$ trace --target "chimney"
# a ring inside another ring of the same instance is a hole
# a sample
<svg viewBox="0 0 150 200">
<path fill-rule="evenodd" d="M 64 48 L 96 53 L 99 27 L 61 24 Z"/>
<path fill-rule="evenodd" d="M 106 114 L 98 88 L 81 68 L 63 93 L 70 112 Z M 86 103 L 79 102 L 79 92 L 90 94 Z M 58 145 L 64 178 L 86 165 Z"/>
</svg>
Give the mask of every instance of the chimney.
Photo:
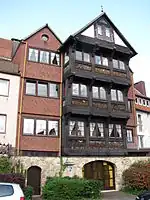
<svg viewBox="0 0 150 200">
<path fill-rule="evenodd" d="M 145 96 L 146 96 L 146 92 L 145 83 L 144 81 L 140 81 L 136 83 L 135 82 L 134 86 L 139 92 Z"/>
</svg>

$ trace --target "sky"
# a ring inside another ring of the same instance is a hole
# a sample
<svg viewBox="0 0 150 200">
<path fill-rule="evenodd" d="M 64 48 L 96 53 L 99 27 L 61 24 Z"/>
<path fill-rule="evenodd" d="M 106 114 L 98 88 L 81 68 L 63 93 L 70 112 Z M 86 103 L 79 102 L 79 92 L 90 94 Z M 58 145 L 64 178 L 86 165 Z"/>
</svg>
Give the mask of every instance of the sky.
<svg viewBox="0 0 150 200">
<path fill-rule="evenodd" d="M 77 31 L 90 21 L 101 13 L 101 6 L 103 6 L 104 13 L 105 11 L 109 17 L 125 37 L 138 53 L 135 57 L 131 59 L 130 66 L 134 73 L 134 81 L 136 82 L 142 80 L 146 82 L 147 95 L 150 97 L 150 69 L 149 56 L 150 48 L 149 50 L 150 42 L 150 0 L 82 0 L 14 0 L 1 0 L 0 25 L 0 37 L 9 39 L 14 38 L 22 39 L 29 35 L 47 23 L 60 39 L 63 41 L 71 34 Z"/>
</svg>

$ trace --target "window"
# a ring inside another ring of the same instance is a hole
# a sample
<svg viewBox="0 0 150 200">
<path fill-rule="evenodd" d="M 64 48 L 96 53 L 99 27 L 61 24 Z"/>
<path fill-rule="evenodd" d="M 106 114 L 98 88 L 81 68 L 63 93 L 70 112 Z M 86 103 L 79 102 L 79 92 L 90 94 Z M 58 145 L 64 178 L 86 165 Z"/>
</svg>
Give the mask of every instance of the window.
<svg viewBox="0 0 150 200">
<path fill-rule="evenodd" d="M 143 104 L 145 107 L 146 103 L 145 100 L 143 98 Z"/>
<path fill-rule="evenodd" d="M 0 133 L 6 133 L 6 115 L 0 115 Z"/>
<path fill-rule="evenodd" d="M 48 121 L 48 135 L 55 136 L 59 135 L 58 134 L 58 121 Z"/>
<path fill-rule="evenodd" d="M 32 81 L 26 81 L 26 94 L 31 95 L 36 95 L 36 82 Z"/>
<path fill-rule="evenodd" d="M 66 64 L 69 60 L 69 53 L 67 52 L 65 53 L 64 64 Z"/>
<path fill-rule="evenodd" d="M 60 65 L 60 55 L 57 53 L 47 51 L 34 49 L 33 48 L 29 48 L 29 53 L 28 60 L 31 61 L 43 63 L 48 64 Z"/>
<path fill-rule="evenodd" d="M 93 86 L 92 89 L 93 98 L 99 99 L 103 99 L 106 100 L 106 91 L 103 87 L 99 87 Z"/>
<path fill-rule="evenodd" d="M 96 55 L 95 56 L 95 64 L 99 65 L 103 64 L 101 62 L 101 57 Z"/>
<path fill-rule="evenodd" d="M 119 90 L 117 90 L 118 96 L 118 101 L 123 102 L 124 101 L 123 98 L 123 93 Z"/>
<path fill-rule="evenodd" d="M 9 80 L 0 79 L 0 96 L 8 96 L 9 90 Z"/>
<path fill-rule="evenodd" d="M 106 34 L 106 36 L 109 37 L 111 36 L 110 31 L 111 30 L 107 27 L 105 28 Z"/>
<path fill-rule="evenodd" d="M 5 196 L 7 198 L 7 196 L 12 196 L 14 192 L 14 190 L 12 186 L 11 185 L 1 184 L 0 185 L 0 198 L 1 196 L 3 200 L 3 196 L 5 200 Z M 13 197 L 8 197 L 8 198 L 12 198 Z"/>
<path fill-rule="evenodd" d="M 138 138 L 139 148 L 143 148 L 144 146 L 144 136 L 142 135 L 138 135 Z"/>
<path fill-rule="evenodd" d="M 125 70 L 125 66 L 124 62 L 116 59 L 113 59 L 113 67 L 117 69 L 120 69 Z"/>
<path fill-rule="evenodd" d="M 76 51 L 76 60 L 78 60 L 82 61 L 82 52 L 78 51 Z"/>
<path fill-rule="evenodd" d="M 102 65 L 107 66 L 108 66 L 108 58 L 104 57 L 102 57 Z"/>
<path fill-rule="evenodd" d="M 28 59 L 31 61 L 38 62 L 38 50 L 36 49 L 29 48 L 29 55 Z"/>
<path fill-rule="evenodd" d="M 70 121 L 69 126 L 69 135 L 72 136 L 84 136 L 84 122 L 78 121 Z"/>
<path fill-rule="evenodd" d="M 136 101 L 137 104 L 138 102 L 138 98 L 137 97 L 135 101 Z"/>
<path fill-rule="evenodd" d="M 72 86 L 72 95 L 76 96 L 87 97 L 87 86 L 86 85 L 73 83 Z"/>
<path fill-rule="evenodd" d="M 92 88 L 93 99 L 94 98 L 98 99 L 99 97 L 99 90 L 98 92 L 99 88 L 94 86 Z"/>
<path fill-rule="evenodd" d="M 109 137 L 120 137 L 118 138 L 122 137 L 122 129 L 121 125 L 117 124 L 109 124 Z"/>
<path fill-rule="evenodd" d="M 127 142 L 133 142 L 133 134 L 132 130 L 127 130 Z"/>
<path fill-rule="evenodd" d="M 97 27 L 97 33 L 98 35 L 102 35 L 102 28 L 99 24 Z"/>
<path fill-rule="evenodd" d="M 24 118 L 23 129 L 23 134 L 26 135 L 33 135 L 34 133 L 34 119 L 30 119 Z"/>
<path fill-rule="evenodd" d="M 90 55 L 87 53 L 83 53 L 83 60 L 86 62 L 90 62 Z"/>
<path fill-rule="evenodd" d="M 113 89 L 111 89 L 111 99 L 112 101 L 116 101 L 123 102 L 124 100 L 124 99 L 122 91 Z"/>
<path fill-rule="evenodd" d="M 103 123 L 90 123 L 90 137 L 104 137 L 104 127 Z"/>
<path fill-rule="evenodd" d="M 48 88 L 48 84 L 46 83 L 38 83 L 38 96 L 40 96 L 47 97 L 48 95 L 48 91 L 46 90 L 48 90 L 47 86 Z"/>
<path fill-rule="evenodd" d="M 117 101 L 117 95 L 116 90 L 112 89 L 111 92 L 111 100 L 116 101 Z"/>
<path fill-rule="evenodd" d="M 36 134 L 39 135 L 45 135 L 46 133 L 46 120 L 36 120 Z"/>
<path fill-rule="evenodd" d="M 48 65 L 49 61 L 49 52 L 45 51 L 40 51 L 40 62 L 43 63 L 47 63 Z"/>
<path fill-rule="evenodd" d="M 79 84 L 77 84 L 73 83 L 72 86 L 72 94 L 76 96 L 79 96 Z"/>
<path fill-rule="evenodd" d="M 147 101 L 147 105 L 149 108 L 149 101 L 147 99 L 146 103 Z"/>
<path fill-rule="evenodd" d="M 143 127 L 142 123 L 142 119 L 140 114 L 138 114 L 138 118 L 137 122 L 138 120 L 139 132 L 142 132 L 142 125 Z"/>
<path fill-rule="evenodd" d="M 49 96 L 52 97 L 58 97 L 59 96 L 58 92 L 59 94 L 59 88 L 58 84 L 50 83 L 49 86 Z"/>
<path fill-rule="evenodd" d="M 60 65 L 60 55 L 57 53 L 53 53 L 52 51 L 51 56 L 51 64 L 58 65 Z"/>
</svg>

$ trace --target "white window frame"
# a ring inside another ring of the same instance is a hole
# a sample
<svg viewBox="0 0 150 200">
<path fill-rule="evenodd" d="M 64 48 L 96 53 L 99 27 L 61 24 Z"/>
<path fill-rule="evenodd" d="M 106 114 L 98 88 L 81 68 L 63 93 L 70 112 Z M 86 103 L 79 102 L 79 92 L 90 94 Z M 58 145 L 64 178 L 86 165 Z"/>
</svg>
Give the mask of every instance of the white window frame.
<svg viewBox="0 0 150 200">
<path fill-rule="evenodd" d="M 133 130 L 129 129 L 127 129 L 127 137 L 126 135 L 127 139 L 128 144 L 129 143 L 133 143 Z"/>
<path fill-rule="evenodd" d="M 50 52 L 48 51 L 40 50 L 40 63 L 49 64 Z M 45 62 L 44 60 L 43 62 L 42 57 L 45 52 L 46 56 L 45 54 L 46 58 Z"/>
<path fill-rule="evenodd" d="M 0 134 L 5 134 L 6 132 L 7 116 L 8 115 L 0 114 Z"/>
<path fill-rule="evenodd" d="M 47 126 L 47 120 L 45 119 L 36 119 L 36 131 L 35 129 L 36 135 L 39 135 L 46 135 L 47 129 L 46 130 Z M 39 125 L 40 124 L 37 124 L 41 122 L 44 122 L 44 126 L 45 126 L 43 129 L 42 125 L 43 127 L 42 123 Z M 45 131 L 44 132 L 43 134 L 42 133 L 40 134 L 41 131 Z"/>
<path fill-rule="evenodd" d="M 34 81 L 26 80 L 26 89 L 25 87 L 26 93 L 27 95 L 31 95 L 36 96 L 36 83 L 37 85 L 36 81 Z M 30 93 L 32 92 L 27 91 L 28 89 L 27 85 L 29 84 L 34 84 L 34 93 Z"/>
<path fill-rule="evenodd" d="M 69 135 L 72 136 L 80 137 L 84 137 L 85 133 L 84 134 L 85 130 L 85 126 L 84 128 L 85 124 L 83 121 L 71 121 L 73 120 L 69 121 Z M 79 135 L 73 135 L 71 134 L 74 127 L 77 122 L 78 128 L 79 126 L 79 131 L 81 131 L 81 134 Z M 83 126 L 80 126 L 81 125 Z"/>
<path fill-rule="evenodd" d="M 48 135 L 51 136 L 58 136 L 59 125 L 59 121 L 57 120 L 48 120 Z M 57 134 L 53 135 L 49 134 L 50 130 L 50 129 L 53 130 L 51 129 L 55 129 L 55 133 Z M 51 124 L 50 125 L 50 123 L 51 123 Z M 50 127 L 51 125 L 51 128 Z"/>
<path fill-rule="evenodd" d="M 8 97 L 9 95 L 9 94 L 10 80 L 6 79 L 1 79 L 0 77 L 0 84 L 2 83 L 2 85 L 0 85 L 0 91 L 0 96 L 4 96 Z M 4 88 L 4 84 L 5 82 L 5 86 Z"/>
<path fill-rule="evenodd" d="M 35 120 L 33 118 L 23 118 L 23 135 L 34 135 L 34 124 L 35 124 Z M 25 127 L 25 121 L 27 122 L 28 128 Z M 31 131 L 26 131 L 26 129 L 31 130 Z M 32 127 L 29 127 L 31 125 Z M 32 130 L 31 129 L 32 129 Z"/>
<path fill-rule="evenodd" d="M 38 62 L 39 52 L 39 50 L 38 49 L 30 48 L 29 47 L 28 56 L 28 60 L 34 62 Z M 33 51 L 35 51 L 35 58 L 37 59 L 33 60 L 31 58 L 32 50 Z"/>
</svg>

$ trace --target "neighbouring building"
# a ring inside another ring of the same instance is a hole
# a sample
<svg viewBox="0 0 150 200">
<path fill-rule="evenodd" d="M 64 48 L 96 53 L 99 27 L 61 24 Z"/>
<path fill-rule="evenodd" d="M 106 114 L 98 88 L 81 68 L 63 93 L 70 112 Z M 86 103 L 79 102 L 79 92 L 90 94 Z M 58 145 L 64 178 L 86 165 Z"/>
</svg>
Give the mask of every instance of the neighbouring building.
<svg viewBox="0 0 150 200">
<path fill-rule="evenodd" d="M 129 139 L 129 135 L 133 136 L 136 134 L 135 127 L 136 127 L 135 120 L 133 124 L 129 121 L 130 113 L 129 108 L 134 107 L 134 94 L 128 99 L 129 88 L 134 91 L 132 73 L 129 67 L 129 62 L 132 57 L 136 55 L 136 52 L 106 14 L 102 12 L 102 14 L 82 28 L 76 33 L 72 35 L 61 45 L 60 50 L 64 55 L 64 62 L 62 63 L 64 71 L 63 76 L 63 99 L 62 150 L 62 155 L 68 157 L 68 164 L 70 159 L 73 166 L 74 170 L 79 170 L 83 172 L 83 176 L 87 178 L 103 179 L 105 189 L 115 189 L 116 187 L 114 169 L 114 164 L 108 162 L 110 157 L 120 156 L 120 163 L 123 156 L 128 156 L 128 143 L 134 143 Z M 72 156 L 79 156 L 73 160 Z M 95 161 L 93 161 L 98 159 L 103 161 Z M 116 163 L 116 168 L 120 165 Z M 127 130 L 128 132 L 128 141 L 127 138 Z M 128 103 L 132 104 L 130 107 Z"/>
<path fill-rule="evenodd" d="M 5 148 L 4 147 L 9 145 L 9 147 L 12 146 L 14 150 L 16 144 L 17 119 L 18 113 L 18 101 L 19 97 L 20 77 L 18 65 L 12 63 L 11 61 L 12 45 L 12 40 L 0 39 L 0 144 L 1 150 L 0 148 L 1 154 Z"/>
<path fill-rule="evenodd" d="M 145 83 L 142 81 L 139 82 L 134 84 L 135 89 L 136 103 L 136 108 L 137 126 L 137 130 L 138 142 L 138 146 L 139 150 L 148 154 L 149 153 L 150 145 L 150 99 L 148 96 L 147 98 L 146 92 Z"/>
</svg>

